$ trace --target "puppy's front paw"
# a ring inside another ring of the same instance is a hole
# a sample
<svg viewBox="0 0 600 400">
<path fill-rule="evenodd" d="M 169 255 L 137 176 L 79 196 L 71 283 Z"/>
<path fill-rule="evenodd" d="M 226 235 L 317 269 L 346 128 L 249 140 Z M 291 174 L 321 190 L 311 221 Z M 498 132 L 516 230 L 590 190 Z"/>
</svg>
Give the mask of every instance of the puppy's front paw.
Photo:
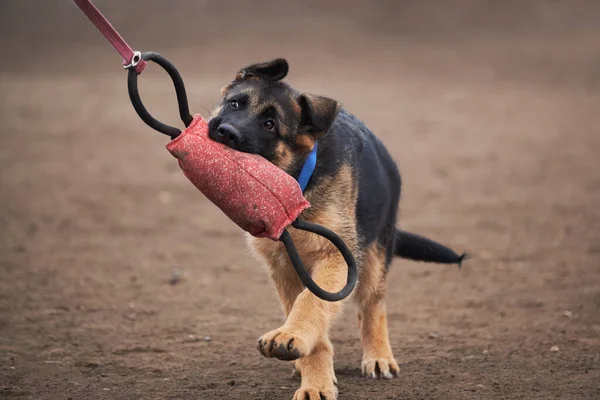
<svg viewBox="0 0 600 400">
<path fill-rule="evenodd" d="M 304 339 L 300 336 L 288 331 L 285 327 L 281 327 L 265 334 L 258 340 L 257 347 L 260 354 L 268 358 L 275 358 L 288 361 L 295 360 L 309 353 L 310 351 Z"/>
<path fill-rule="evenodd" d="M 391 379 L 395 377 L 399 374 L 399 368 L 396 362 L 392 356 L 388 358 L 379 358 L 363 360 L 362 365 L 362 371 L 364 376 L 369 378 L 378 379 Z"/>
<path fill-rule="evenodd" d="M 312 387 L 302 387 L 296 391 L 293 400 L 337 400 L 337 389 L 333 384 L 329 387 L 316 388 Z"/>
</svg>

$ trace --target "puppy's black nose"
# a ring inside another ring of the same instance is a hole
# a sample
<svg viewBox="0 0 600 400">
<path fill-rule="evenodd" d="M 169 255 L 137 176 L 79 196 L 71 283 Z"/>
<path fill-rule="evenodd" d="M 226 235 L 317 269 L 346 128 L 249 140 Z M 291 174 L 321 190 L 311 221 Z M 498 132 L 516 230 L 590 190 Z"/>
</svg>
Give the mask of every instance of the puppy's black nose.
<svg viewBox="0 0 600 400">
<path fill-rule="evenodd" d="M 219 126 L 217 130 L 218 135 L 226 142 L 240 143 L 242 140 L 242 134 L 233 126 L 226 123 Z"/>
</svg>

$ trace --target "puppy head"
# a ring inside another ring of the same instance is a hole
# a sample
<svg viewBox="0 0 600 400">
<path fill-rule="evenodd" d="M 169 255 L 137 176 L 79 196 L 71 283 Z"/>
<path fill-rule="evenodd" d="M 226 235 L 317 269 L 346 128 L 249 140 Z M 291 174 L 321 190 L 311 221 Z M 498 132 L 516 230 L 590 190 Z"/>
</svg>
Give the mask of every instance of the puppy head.
<svg viewBox="0 0 600 400">
<path fill-rule="evenodd" d="M 288 62 L 283 59 L 276 59 L 268 62 L 251 65 L 240 70 L 233 81 L 222 89 L 222 98 L 209 123 L 209 137 L 236 150 L 260 155 L 281 168 L 289 172 L 292 167 L 302 160 L 313 149 L 315 141 L 325 134 L 333 122 L 339 109 L 339 103 L 334 100 L 319 96 L 307 94 L 300 94 L 281 80 L 288 74 Z"/>
</svg>

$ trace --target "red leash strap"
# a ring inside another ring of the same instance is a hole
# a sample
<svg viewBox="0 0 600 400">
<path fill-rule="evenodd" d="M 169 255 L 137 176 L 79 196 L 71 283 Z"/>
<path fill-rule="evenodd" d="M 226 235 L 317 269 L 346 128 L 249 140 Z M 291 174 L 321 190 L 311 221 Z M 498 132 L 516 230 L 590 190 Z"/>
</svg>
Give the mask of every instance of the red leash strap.
<svg viewBox="0 0 600 400">
<path fill-rule="evenodd" d="M 75 3 L 113 47 L 117 50 L 124 60 L 123 64 L 126 69 L 134 68 L 137 74 L 139 74 L 145 69 L 147 62 L 142 59 L 140 52 L 134 51 L 132 49 L 119 34 L 115 29 L 90 0 L 73 0 Z"/>
</svg>

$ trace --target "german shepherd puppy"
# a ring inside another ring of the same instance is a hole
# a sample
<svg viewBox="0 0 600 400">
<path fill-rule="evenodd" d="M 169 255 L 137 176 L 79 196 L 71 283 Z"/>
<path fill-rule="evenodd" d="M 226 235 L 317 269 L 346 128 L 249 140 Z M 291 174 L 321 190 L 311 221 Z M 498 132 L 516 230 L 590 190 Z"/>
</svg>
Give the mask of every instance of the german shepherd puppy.
<svg viewBox="0 0 600 400">
<path fill-rule="evenodd" d="M 400 372 L 393 355 L 388 336 L 385 297 L 385 279 L 388 268 L 394 256 L 424 261 L 460 264 L 463 258 L 447 248 L 426 238 L 398 230 L 396 220 L 401 188 L 401 179 L 396 165 L 384 146 L 360 120 L 342 108 L 338 102 L 329 98 L 298 92 L 282 81 L 288 72 L 288 62 L 282 58 L 268 62 L 252 65 L 240 70 L 234 80 L 222 89 L 223 98 L 209 122 L 209 137 L 241 152 L 259 154 L 294 177 L 298 177 L 307 156 L 318 141 L 317 165 L 304 194 L 312 206 L 299 217 L 333 230 L 343 239 L 358 261 L 359 277 L 354 296 L 359 308 L 359 322 L 363 347 L 362 373 L 369 378 L 392 378 Z M 295 393 L 294 400 L 337 399 L 337 382 L 333 366 L 333 348 L 328 335 L 330 325 L 342 304 L 323 301 L 304 288 L 289 260 L 282 243 L 249 237 L 250 244 L 257 256 L 267 264 L 287 319 L 281 327 L 266 333 L 258 341 L 258 352 L 265 357 L 293 361 L 294 369 L 301 377 L 301 386 Z M 315 282 L 324 289 L 332 292 L 340 290 L 346 282 L 347 266 L 338 250 L 320 236 L 289 228 L 300 255 Z"/>
</svg>

